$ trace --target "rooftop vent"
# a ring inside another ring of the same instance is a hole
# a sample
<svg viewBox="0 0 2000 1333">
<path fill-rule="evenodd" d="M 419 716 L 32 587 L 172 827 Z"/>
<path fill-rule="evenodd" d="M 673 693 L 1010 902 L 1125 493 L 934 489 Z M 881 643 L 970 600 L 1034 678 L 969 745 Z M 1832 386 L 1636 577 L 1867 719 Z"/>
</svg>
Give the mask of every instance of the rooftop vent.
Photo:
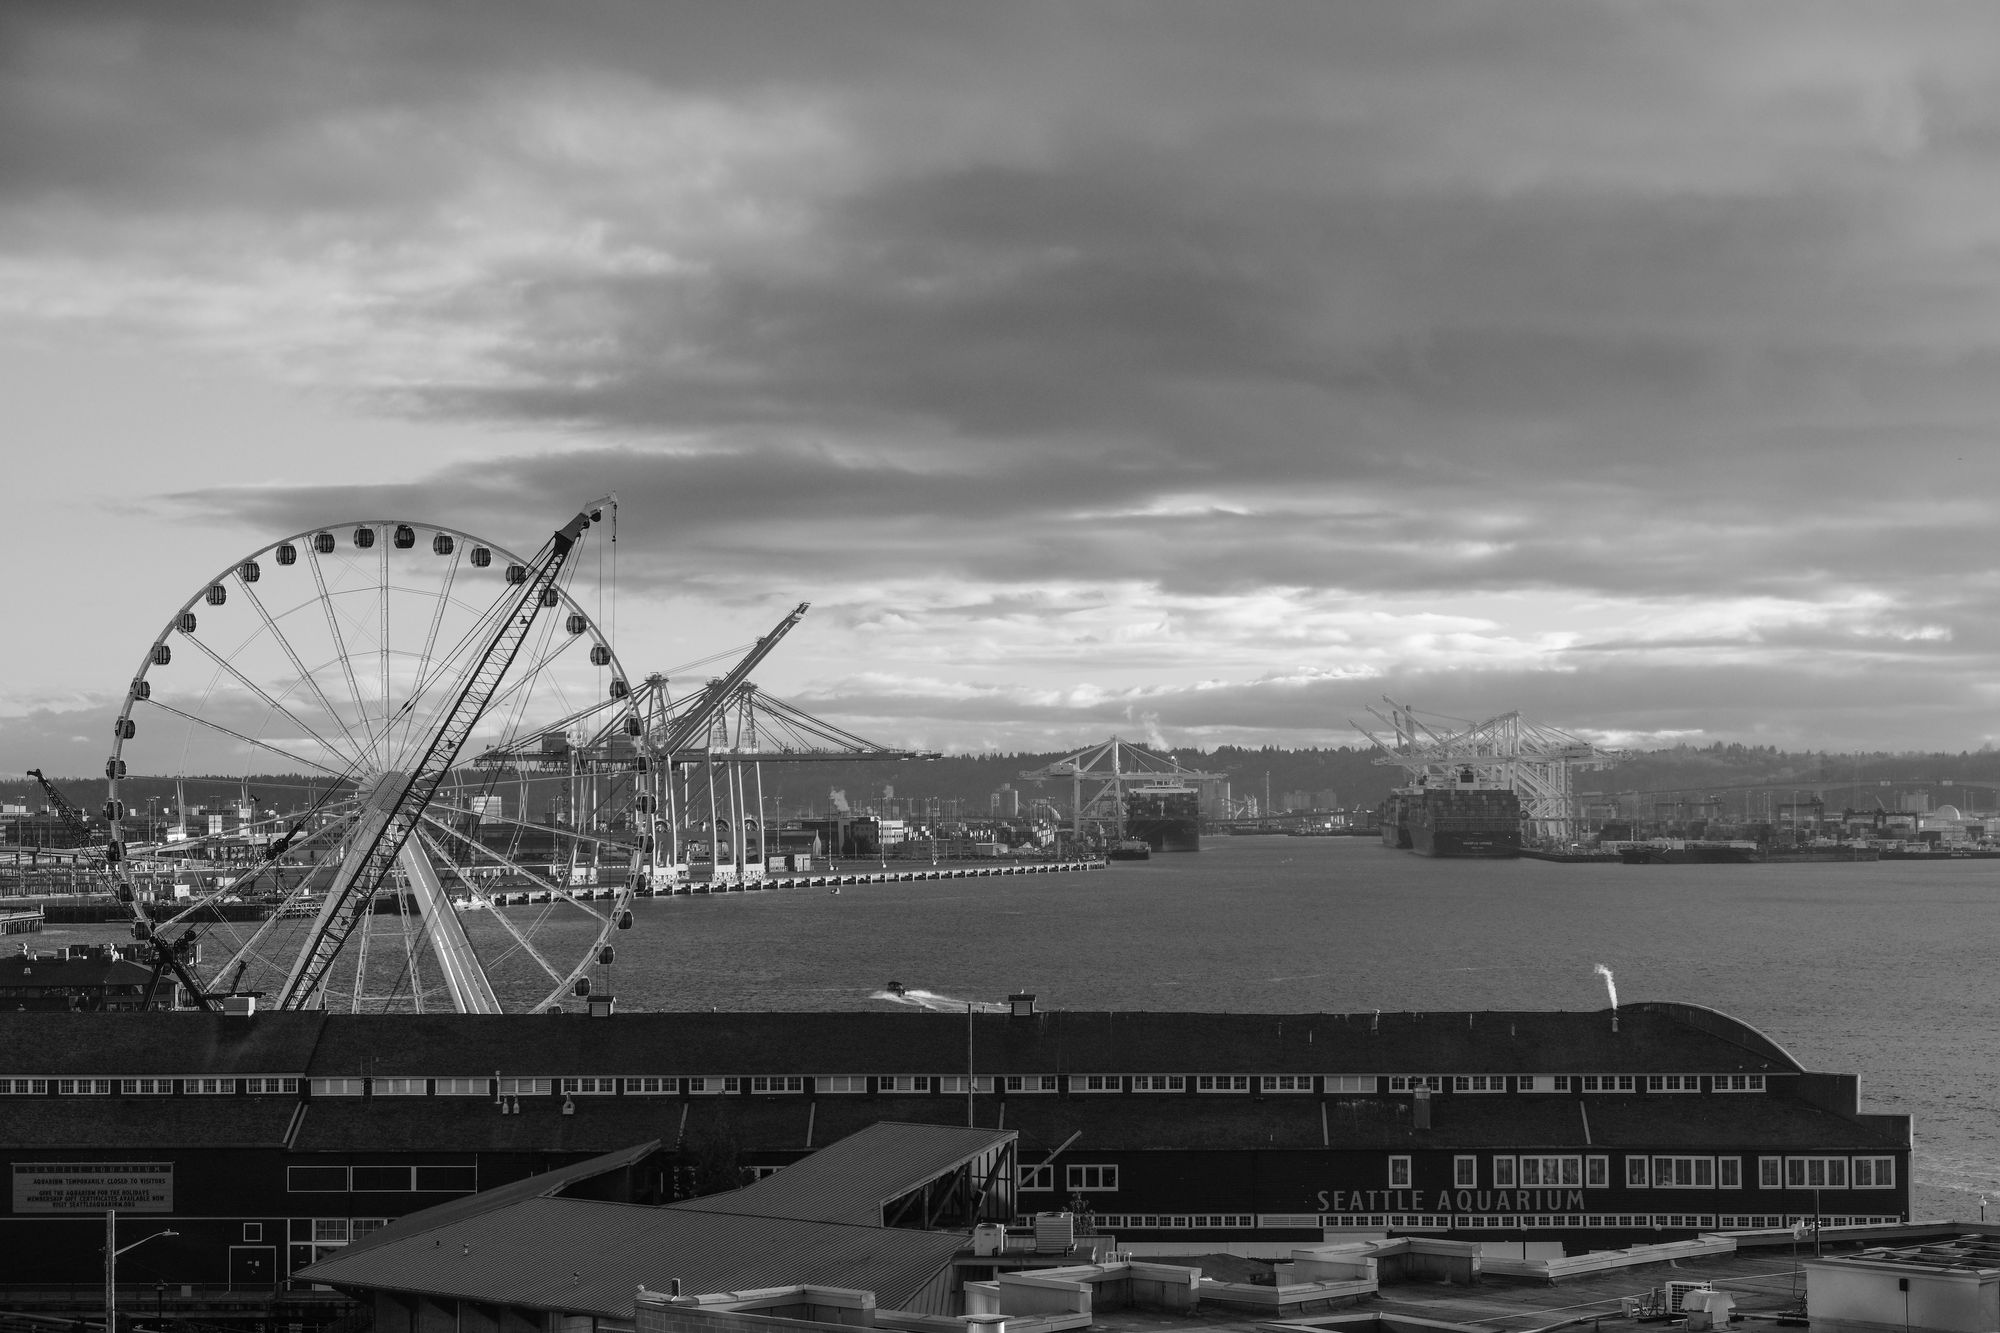
<svg viewBox="0 0 2000 1333">
<path fill-rule="evenodd" d="M 1031 1017 L 1036 1013 L 1035 1005 L 1036 997 L 1034 993 L 1021 992 L 1010 994 L 1008 1000 L 1012 1017 Z"/>
<path fill-rule="evenodd" d="M 223 997 L 223 1012 L 227 1015 L 247 1017 L 254 1015 L 256 1008 L 256 997 L 252 995 L 231 995 Z"/>
</svg>

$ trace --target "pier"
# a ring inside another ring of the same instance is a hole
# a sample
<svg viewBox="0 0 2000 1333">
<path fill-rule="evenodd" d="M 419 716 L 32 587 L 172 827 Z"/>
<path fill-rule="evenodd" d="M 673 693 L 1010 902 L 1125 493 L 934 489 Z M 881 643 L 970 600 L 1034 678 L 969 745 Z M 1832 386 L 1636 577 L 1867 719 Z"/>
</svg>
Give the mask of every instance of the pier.
<svg viewBox="0 0 2000 1333">
<path fill-rule="evenodd" d="M 837 888 L 845 886 L 1022 875 L 1078 873 L 1104 869 L 1107 863 L 1099 858 L 1073 860 L 955 866 L 936 866 L 919 869 L 880 869 L 780 872 L 719 880 L 689 880 L 669 890 L 662 888 L 657 893 L 713 893 L 795 888 Z"/>
</svg>

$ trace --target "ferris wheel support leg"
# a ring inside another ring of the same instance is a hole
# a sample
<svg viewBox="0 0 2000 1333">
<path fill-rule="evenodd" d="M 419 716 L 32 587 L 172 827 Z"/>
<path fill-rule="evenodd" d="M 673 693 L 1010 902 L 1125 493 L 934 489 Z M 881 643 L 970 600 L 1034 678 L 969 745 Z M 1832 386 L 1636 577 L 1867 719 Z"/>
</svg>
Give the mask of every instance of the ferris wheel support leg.
<svg viewBox="0 0 2000 1333">
<path fill-rule="evenodd" d="M 500 1014 L 501 1005 L 470 944 L 461 921 L 426 854 L 412 842 L 405 842 L 397 856 L 408 878 L 435 959 L 441 971 L 457 1012 Z"/>
</svg>

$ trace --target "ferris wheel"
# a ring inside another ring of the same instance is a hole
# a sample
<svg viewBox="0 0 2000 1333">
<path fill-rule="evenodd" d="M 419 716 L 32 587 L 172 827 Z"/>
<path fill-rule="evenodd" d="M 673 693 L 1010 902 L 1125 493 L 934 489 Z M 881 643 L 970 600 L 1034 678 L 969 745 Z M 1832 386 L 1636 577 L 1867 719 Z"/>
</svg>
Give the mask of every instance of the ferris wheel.
<svg viewBox="0 0 2000 1333">
<path fill-rule="evenodd" d="M 631 900 L 650 877 L 658 818 L 658 782 L 626 675 L 579 588 L 583 531 L 617 512 L 610 496 L 578 514 L 532 557 L 436 522 L 369 519 L 303 530 L 257 548 L 196 589 L 149 644 L 116 720 L 108 768 L 110 853 L 161 975 L 175 975 L 192 1002 L 212 1008 L 226 995 L 260 995 L 267 1006 L 358 1011 L 540 1011 L 589 990 L 589 969 L 610 960 L 613 934 L 632 925 Z M 160 782 L 142 806 L 135 790 L 141 777 L 174 779 L 168 821 L 159 818 Z"/>
</svg>

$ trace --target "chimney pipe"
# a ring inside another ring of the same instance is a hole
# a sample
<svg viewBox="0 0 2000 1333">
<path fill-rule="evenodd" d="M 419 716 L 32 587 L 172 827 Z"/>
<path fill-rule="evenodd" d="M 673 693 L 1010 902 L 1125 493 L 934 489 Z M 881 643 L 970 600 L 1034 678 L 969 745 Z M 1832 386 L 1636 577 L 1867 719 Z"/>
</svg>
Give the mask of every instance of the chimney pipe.
<svg viewBox="0 0 2000 1333">
<path fill-rule="evenodd" d="M 1420 1087 L 1414 1091 L 1412 1108 L 1413 1116 L 1413 1128 L 1419 1130 L 1429 1130 L 1431 1126 L 1431 1094 L 1428 1088 Z"/>
</svg>

